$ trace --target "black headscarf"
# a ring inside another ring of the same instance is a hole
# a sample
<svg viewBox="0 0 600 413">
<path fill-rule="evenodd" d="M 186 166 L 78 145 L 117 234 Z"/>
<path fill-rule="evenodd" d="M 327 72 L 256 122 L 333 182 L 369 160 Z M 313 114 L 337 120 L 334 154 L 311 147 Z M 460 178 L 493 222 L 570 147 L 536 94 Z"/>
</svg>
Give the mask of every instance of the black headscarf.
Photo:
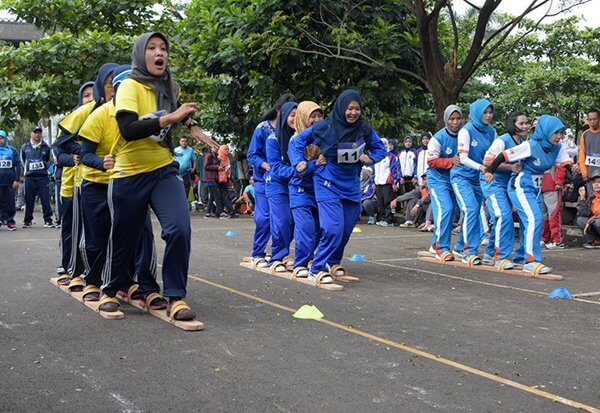
<svg viewBox="0 0 600 413">
<path fill-rule="evenodd" d="M 165 70 L 162 76 L 158 77 L 151 75 L 147 69 L 145 56 L 147 44 L 151 37 L 156 36 L 165 41 L 167 48 L 167 52 L 169 52 L 169 43 L 166 37 L 162 33 L 156 32 L 151 32 L 144 34 L 137 38 L 134 44 L 132 54 L 132 71 L 129 77 L 141 83 L 150 87 L 155 91 L 156 97 L 157 110 L 166 110 L 169 114 L 177 109 L 177 97 L 168 67 Z"/>
<path fill-rule="evenodd" d="M 362 110 L 362 99 L 360 95 L 357 91 L 349 89 L 340 94 L 335 103 L 332 111 L 326 119 L 315 123 L 312 127 L 313 133 L 315 137 L 315 142 L 320 148 L 322 153 L 329 157 L 333 156 L 333 152 L 329 153 L 340 142 L 355 142 L 362 137 L 370 136 L 372 129 L 370 125 L 362 116 L 355 122 L 351 124 L 347 123 L 345 112 L 351 102 L 354 101 L 358 102 Z M 332 129 L 334 133 L 333 138 L 330 133 Z"/>
<path fill-rule="evenodd" d="M 287 119 L 289 115 L 293 109 L 297 108 L 298 104 L 295 102 L 288 102 L 283 105 L 279 114 L 277 118 L 276 129 L 275 133 L 277 138 L 279 147 L 283 160 L 286 165 L 290 165 L 290 160 L 288 154 L 289 141 L 295 132 L 294 128 L 290 127 L 288 124 Z"/>
</svg>

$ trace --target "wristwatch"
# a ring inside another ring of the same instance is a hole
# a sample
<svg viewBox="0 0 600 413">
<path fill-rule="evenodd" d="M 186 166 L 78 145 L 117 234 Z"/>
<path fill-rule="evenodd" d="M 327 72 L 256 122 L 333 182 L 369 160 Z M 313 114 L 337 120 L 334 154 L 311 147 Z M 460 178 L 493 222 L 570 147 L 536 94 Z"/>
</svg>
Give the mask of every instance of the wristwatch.
<svg viewBox="0 0 600 413">
<path fill-rule="evenodd" d="M 187 128 L 190 129 L 194 126 L 198 126 L 199 124 L 196 120 L 192 119 L 191 120 L 187 125 Z"/>
</svg>

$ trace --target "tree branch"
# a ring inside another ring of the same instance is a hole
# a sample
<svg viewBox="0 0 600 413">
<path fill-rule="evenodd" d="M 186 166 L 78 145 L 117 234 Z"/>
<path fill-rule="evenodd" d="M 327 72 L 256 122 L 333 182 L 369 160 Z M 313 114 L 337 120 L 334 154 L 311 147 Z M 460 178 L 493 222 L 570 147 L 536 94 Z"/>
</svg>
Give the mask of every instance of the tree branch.
<svg viewBox="0 0 600 413">
<path fill-rule="evenodd" d="M 303 49 L 298 47 L 286 45 L 285 47 L 290 50 L 296 51 L 305 54 L 311 54 L 316 55 L 359 63 L 366 66 L 386 69 L 409 76 L 423 84 L 429 90 L 429 84 L 423 77 L 411 71 L 389 64 L 387 65 L 378 61 L 363 53 L 350 49 L 342 48 L 341 51 L 354 54 L 358 57 L 343 54 L 338 51 L 338 53 L 334 53 L 331 49 L 338 49 L 335 47 L 327 48 L 325 45 L 320 47 L 326 51 L 311 50 Z"/>
<path fill-rule="evenodd" d="M 426 23 L 430 23 L 433 18 L 437 18 L 441 10 L 448 2 L 448 0 L 437 0 L 435 5 L 431 12 L 427 14 Z"/>
<path fill-rule="evenodd" d="M 502 0 L 486 0 L 480 11 L 475 32 L 472 43 L 466 58 L 461 66 L 461 76 L 464 80 L 466 72 L 468 72 L 476 61 L 482 50 L 481 46 L 485 35 L 487 25 L 493 12 L 500 4 Z"/>
<path fill-rule="evenodd" d="M 486 52 L 475 62 L 465 78 L 466 80 L 484 63 L 499 57 L 514 49 L 515 46 L 524 38 L 531 33 L 538 29 L 540 25 L 545 19 L 567 11 L 579 5 L 587 3 L 592 0 L 582 0 L 565 8 L 562 8 L 558 13 L 549 13 L 550 9 L 535 22 L 533 26 L 521 34 L 514 40 L 502 47 L 502 50 L 494 54 L 494 52 L 498 50 L 508 36 L 527 14 L 548 2 L 547 0 L 534 7 L 532 7 L 537 0 L 534 0 L 530 5 L 526 11 L 531 8 L 528 13 L 524 12 L 519 16 L 513 20 L 516 24 L 510 24 L 510 28 L 491 46 L 487 48 Z M 482 49 L 486 47 L 489 42 L 487 42 Z"/>
<path fill-rule="evenodd" d="M 458 52 L 459 42 L 459 37 L 458 30 L 454 13 L 452 8 L 451 3 L 447 3 L 447 6 L 449 13 L 452 26 L 454 41 L 454 52 L 456 53 Z"/>
</svg>

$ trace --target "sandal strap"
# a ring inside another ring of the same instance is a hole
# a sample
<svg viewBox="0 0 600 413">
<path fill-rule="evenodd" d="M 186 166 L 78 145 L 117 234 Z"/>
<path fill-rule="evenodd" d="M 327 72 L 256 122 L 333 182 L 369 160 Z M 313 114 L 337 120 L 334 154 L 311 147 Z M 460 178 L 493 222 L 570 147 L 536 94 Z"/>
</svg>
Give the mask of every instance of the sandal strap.
<svg viewBox="0 0 600 413">
<path fill-rule="evenodd" d="M 257 258 L 252 258 L 252 265 L 255 267 L 257 267 L 259 263 L 263 262 L 267 262 L 265 258 L 259 257 Z"/>
<path fill-rule="evenodd" d="M 86 285 L 81 277 L 74 277 L 70 282 L 68 288 L 70 289 L 74 287 L 83 287 Z"/>
<path fill-rule="evenodd" d="M 476 255 L 472 255 L 466 259 L 468 267 L 473 267 L 476 260 L 480 258 Z"/>
<path fill-rule="evenodd" d="M 178 300 L 174 302 L 171 304 L 170 315 L 171 320 L 175 321 L 175 317 L 178 312 L 184 309 L 188 309 L 191 310 L 191 309 L 184 300 Z"/>
<path fill-rule="evenodd" d="M 83 290 L 83 296 L 84 296 L 88 294 L 93 294 L 95 293 L 100 294 L 100 289 L 96 286 L 91 284 L 86 286 L 85 286 Z"/>
<path fill-rule="evenodd" d="M 111 302 L 117 304 L 117 306 L 120 306 L 120 304 L 118 300 L 114 297 L 109 297 L 108 295 L 104 294 L 100 299 L 98 303 L 99 306 L 103 304 Z"/>
<path fill-rule="evenodd" d="M 538 275 L 542 272 L 540 271 L 545 268 L 545 265 L 541 263 L 536 263 L 533 267 L 531 271 L 532 274 L 534 275 Z"/>
<path fill-rule="evenodd" d="M 449 251 L 444 251 L 439 258 L 440 262 L 446 262 L 448 257 L 454 257 L 454 255 Z"/>
<path fill-rule="evenodd" d="M 58 275 L 57 281 L 65 280 L 66 279 L 70 279 L 70 275 L 67 273 L 63 273 Z"/>
<path fill-rule="evenodd" d="M 347 276 L 348 274 L 348 270 L 344 267 L 338 264 L 334 265 L 330 268 L 330 274 L 335 276 L 337 272 L 341 270 L 343 272 L 342 276 Z"/>
<path fill-rule="evenodd" d="M 320 271 L 315 278 L 315 282 L 317 285 L 321 285 L 323 283 L 321 282 L 324 277 L 328 276 L 332 278 L 332 283 L 335 282 L 336 278 L 336 276 L 328 272 L 322 271 Z"/>
<path fill-rule="evenodd" d="M 139 286 L 138 284 L 132 284 L 129 288 L 127 292 L 127 299 L 130 301 L 132 301 L 132 297 L 134 293 L 138 290 Z"/>
<path fill-rule="evenodd" d="M 512 262 L 511 261 L 507 259 L 502 259 L 498 264 L 498 269 L 501 271 L 505 270 L 506 265 L 507 265 Z"/>
<path fill-rule="evenodd" d="M 165 300 L 165 298 L 158 293 L 154 293 L 154 292 L 147 295 L 144 300 L 146 304 L 147 307 L 149 308 L 151 304 L 154 300 L 159 299 Z"/>
<path fill-rule="evenodd" d="M 281 260 L 282 264 L 284 264 L 286 267 L 288 264 L 292 264 L 290 256 L 288 256 L 290 255 L 286 256 Z"/>
<path fill-rule="evenodd" d="M 292 277 L 295 279 L 300 271 L 307 271 L 309 270 L 305 267 L 303 266 L 299 266 L 295 268 L 294 268 L 292 272 Z"/>
<path fill-rule="evenodd" d="M 271 273 L 275 273 L 276 272 L 276 268 L 281 265 L 285 265 L 280 261 L 275 261 L 270 265 L 270 269 Z"/>
</svg>

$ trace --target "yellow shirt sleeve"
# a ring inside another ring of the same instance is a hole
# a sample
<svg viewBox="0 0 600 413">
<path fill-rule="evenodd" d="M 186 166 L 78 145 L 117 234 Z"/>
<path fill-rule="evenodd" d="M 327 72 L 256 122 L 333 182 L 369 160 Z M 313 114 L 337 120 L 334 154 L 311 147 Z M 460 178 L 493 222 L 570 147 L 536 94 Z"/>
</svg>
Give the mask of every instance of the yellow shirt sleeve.
<svg viewBox="0 0 600 413">
<path fill-rule="evenodd" d="M 87 118 L 90 114 L 96 102 L 92 101 L 86 104 L 81 106 L 72 112 L 68 115 L 59 123 L 59 127 L 67 133 L 72 134 L 77 133 Z"/>
<path fill-rule="evenodd" d="M 103 108 L 107 105 L 103 105 L 101 108 L 93 112 L 87 117 L 78 133 L 79 136 L 83 138 L 92 142 L 99 143 L 102 139 L 105 133 L 105 128 L 107 125 L 106 121 L 106 117 Z"/>
<path fill-rule="evenodd" d="M 141 96 L 138 96 L 138 92 L 139 88 L 137 82 L 131 79 L 125 79 L 121 84 L 118 89 L 116 101 L 116 109 L 115 107 L 117 113 L 122 110 L 137 113 L 138 115 L 142 115 L 139 105 L 140 100 Z"/>
</svg>

